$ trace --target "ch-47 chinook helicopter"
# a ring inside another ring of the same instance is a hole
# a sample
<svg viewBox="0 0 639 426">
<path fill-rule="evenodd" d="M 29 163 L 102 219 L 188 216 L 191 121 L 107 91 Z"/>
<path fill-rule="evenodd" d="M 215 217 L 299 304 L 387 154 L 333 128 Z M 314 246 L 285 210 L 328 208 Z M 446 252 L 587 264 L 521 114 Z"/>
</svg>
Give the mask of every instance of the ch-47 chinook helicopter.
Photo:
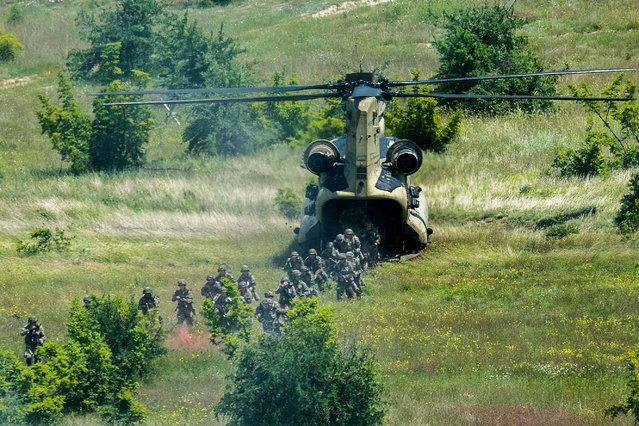
<svg viewBox="0 0 639 426">
<path fill-rule="evenodd" d="M 386 102 L 394 98 L 425 97 L 444 99 L 454 99 L 601 100 L 627 101 L 627 98 L 554 96 L 425 93 L 393 91 L 394 88 L 419 85 L 432 85 L 445 82 L 534 77 L 557 75 L 633 71 L 633 67 L 608 69 L 573 70 L 429 80 L 405 81 L 374 80 L 373 73 L 362 72 L 347 74 L 345 79 L 334 83 L 314 85 L 158 90 L 101 93 L 96 95 L 167 95 L 171 96 L 210 93 L 229 95 L 229 97 L 134 101 L 109 103 L 104 105 L 169 105 L 199 103 L 263 102 L 296 101 L 324 98 L 341 98 L 345 105 L 345 133 L 332 140 L 317 140 L 309 144 L 303 155 L 303 166 L 318 177 L 318 184 L 307 186 L 300 226 L 295 231 L 301 248 L 320 247 L 346 228 L 362 229 L 369 222 L 380 232 L 382 244 L 381 251 L 391 256 L 417 252 L 425 247 L 432 232 L 428 224 L 428 210 L 424 190 L 410 181 L 410 176 L 419 170 L 422 164 L 422 151 L 416 143 L 386 135 L 383 115 Z M 249 93 L 273 93 L 269 95 L 245 96 Z M 312 93 L 290 93 L 308 91 Z"/>
</svg>

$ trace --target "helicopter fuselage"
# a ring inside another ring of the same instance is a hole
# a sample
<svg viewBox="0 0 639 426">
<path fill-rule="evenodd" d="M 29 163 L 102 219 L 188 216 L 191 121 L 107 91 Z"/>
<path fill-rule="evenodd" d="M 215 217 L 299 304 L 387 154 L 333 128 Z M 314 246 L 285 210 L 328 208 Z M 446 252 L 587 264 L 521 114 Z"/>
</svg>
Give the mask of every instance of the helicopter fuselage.
<svg viewBox="0 0 639 426">
<path fill-rule="evenodd" d="M 417 171 L 421 165 L 422 157 L 420 149 L 412 142 L 385 135 L 383 112 L 386 104 L 376 94 L 376 89 L 364 85 L 357 87 L 346 101 L 346 134 L 333 140 L 318 140 L 309 145 L 304 154 L 304 164 L 309 171 L 318 175 L 318 185 L 307 187 L 302 218 L 297 238 L 300 245 L 308 247 L 322 247 L 326 241 L 331 241 L 347 227 L 363 232 L 367 223 L 371 223 L 380 233 L 383 250 L 388 256 L 421 250 L 426 244 L 429 232 L 426 200 L 419 187 L 410 185 L 410 175 Z"/>
</svg>

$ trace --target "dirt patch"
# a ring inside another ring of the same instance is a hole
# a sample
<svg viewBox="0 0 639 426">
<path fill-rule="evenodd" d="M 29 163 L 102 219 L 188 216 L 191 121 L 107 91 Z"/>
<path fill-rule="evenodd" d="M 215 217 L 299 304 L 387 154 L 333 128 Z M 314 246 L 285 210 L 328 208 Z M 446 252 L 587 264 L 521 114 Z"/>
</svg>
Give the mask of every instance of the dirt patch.
<svg viewBox="0 0 639 426">
<path fill-rule="evenodd" d="M 480 406 L 468 406 L 463 409 L 465 416 L 469 421 L 468 424 L 486 426 L 534 426 L 541 425 L 548 426 L 581 425 L 596 424 L 597 422 L 593 419 L 584 417 L 556 409 L 550 409 L 536 408 L 518 405 L 501 405 L 488 407 Z"/>
<path fill-rule="evenodd" d="M 3 80 L 0 80 L 0 89 L 5 89 L 24 85 L 36 79 L 37 75 L 32 75 L 30 76 L 15 77 Z"/>
<path fill-rule="evenodd" d="M 389 2 L 393 0 L 360 0 L 358 1 L 348 1 L 343 3 L 339 5 L 333 5 L 328 8 L 321 11 L 315 13 L 311 15 L 314 18 L 320 18 L 324 17 L 338 14 L 348 12 L 359 7 L 366 6 L 373 6 Z"/>
</svg>

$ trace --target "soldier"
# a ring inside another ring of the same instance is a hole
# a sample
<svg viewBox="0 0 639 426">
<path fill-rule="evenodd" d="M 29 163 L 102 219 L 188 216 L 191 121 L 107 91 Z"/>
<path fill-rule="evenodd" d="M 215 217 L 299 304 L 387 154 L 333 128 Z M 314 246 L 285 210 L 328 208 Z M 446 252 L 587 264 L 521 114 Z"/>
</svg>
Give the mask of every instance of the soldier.
<svg viewBox="0 0 639 426">
<path fill-rule="evenodd" d="M 229 280 L 234 283 L 236 282 L 232 274 L 228 273 L 226 265 L 220 265 L 217 270 L 219 274 L 213 279 L 217 282 L 222 282 L 220 281 L 224 278 L 230 279 Z"/>
<path fill-rule="evenodd" d="M 25 351 L 24 355 L 27 366 L 29 366 L 40 361 L 39 357 L 36 353 L 38 347 L 44 344 L 46 337 L 42 325 L 37 322 L 37 318 L 34 316 L 28 317 L 28 323 L 21 329 L 21 335 L 25 337 Z"/>
<path fill-rule="evenodd" d="M 84 295 L 83 298 L 83 305 L 86 309 L 87 308 L 91 305 L 92 301 L 92 297 L 89 295 Z"/>
<path fill-rule="evenodd" d="M 206 281 L 201 290 L 201 295 L 212 300 L 213 300 L 215 296 L 224 290 L 224 286 L 219 282 L 215 280 L 215 276 L 212 274 L 208 274 Z"/>
<path fill-rule="evenodd" d="M 373 226 L 372 222 L 368 221 L 365 224 L 365 230 L 363 248 L 364 256 L 366 263 L 368 267 L 374 267 L 379 261 L 379 247 L 381 243 L 381 237 L 377 229 Z"/>
<path fill-rule="evenodd" d="M 361 297 L 362 292 L 362 288 L 364 284 L 363 282 L 362 275 L 363 269 L 359 257 L 355 257 L 352 251 L 347 251 L 346 255 L 348 263 L 352 266 L 353 272 L 354 290 L 358 298 Z"/>
<path fill-rule="evenodd" d="M 176 290 L 172 297 L 172 301 L 177 302 L 177 306 L 176 308 L 178 325 L 186 322 L 188 326 L 192 326 L 196 312 L 193 306 L 193 300 L 194 302 L 192 291 L 186 287 L 186 282 L 183 278 L 178 281 L 178 290 Z"/>
<path fill-rule="evenodd" d="M 309 287 L 314 286 L 314 279 L 312 274 L 309 268 L 305 265 L 303 266 L 302 266 L 299 272 L 300 272 L 300 279 L 306 283 Z"/>
<path fill-rule="evenodd" d="M 153 294 L 151 287 L 145 287 L 142 292 L 142 296 L 139 300 L 138 305 L 138 309 L 141 310 L 143 315 L 147 315 L 149 310 L 158 308 L 159 304 L 159 297 Z"/>
<path fill-rule="evenodd" d="M 262 325 L 265 333 L 281 334 L 281 325 L 280 318 L 285 316 L 286 312 L 278 306 L 277 302 L 273 301 L 273 294 L 270 290 L 264 294 L 264 298 L 257 307 L 255 313 L 257 318 Z"/>
<path fill-rule="evenodd" d="M 283 268 L 283 269 L 287 271 L 288 277 L 290 279 L 292 279 L 292 270 L 300 270 L 303 265 L 304 267 L 304 262 L 297 251 L 293 251 L 290 256 L 287 260 Z"/>
<path fill-rule="evenodd" d="M 354 290 L 354 272 L 352 266 L 348 262 L 346 254 L 342 253 L 339 256 L 339 263 L 337 266 L 336 279 L 337 277 L 337 301 L 341 300 L 344 293 L 346 293 L 348 299 L 352 299 L 355 293 Z"/>
<path fill-rule="evenodd" d="M 344 241 L 343 246 L 345 249 L 344 251 L 340 250 L 340 252 L 345 252 L 352 251 L 357 257 L 361 257 L 361 244 L 360 239 L 356 236 L 351 228 L 347 228 L 344 232 Z"/>
<path fill-rule="evenodd" d="M 323 259 L 326 273 L 330 276 L 334 274 L 336 266 L 338 262 L 337 255 L 338 257 L 338 252 L 334 247 L 334 243 L 330 241 L 326 243 L 324 250 L 321 253 L 321 258 Z"/>
<path fill-rule="evenodd" d="M 295 290 L 287 277 L 283 277 L 280 281 L 280 284 L 276 291 L 276 293 L 280 295 L 279 298 L 279 303 L 280 307 L 285 308 L 291 306 L 292 302 L 296 295 Z"/>
<path fill-rule="evenodd" d="M 250 273 L 250 269 L 246 264 L 241 267 L 239 278 L 238 276 L 237 284 L 240 295 L 245 303 L 250 304 L 252 300 L 259 301 L 259 296 L 256 289 L 256 281 L 253 275 Z"/>
<path fill-rule="evenodd" d="M 337 234 L 335 239 L 333 243 L 334 249 L 339 253 L 344 253 L 349 250 L 345 243 L 345 239 L 344 234 Z"/>
<path fill-rule="evenodd" d="M 305 264 L 309 269 L 312 275 L 312 282 L 317 285 L 318 289 L 323 292 L 324 291 L 324 287 L 328 280 L 328 276 L 324 268 L 324 262 L 322 258 L 317 255 L 317 252 L 314 248 L 309 249 L 307 258 L 304 261 Z"/>
<path fill-rule="evenodd" d="M 304 297 L 312 295 L 313 292 L 306 283 L 301 277 L 302 275 L 301 271 L 297 270 L 293 270 L 292 273 L 293 277 L 290 282 L 295 291 L 296 297 Z"/>
</svg>

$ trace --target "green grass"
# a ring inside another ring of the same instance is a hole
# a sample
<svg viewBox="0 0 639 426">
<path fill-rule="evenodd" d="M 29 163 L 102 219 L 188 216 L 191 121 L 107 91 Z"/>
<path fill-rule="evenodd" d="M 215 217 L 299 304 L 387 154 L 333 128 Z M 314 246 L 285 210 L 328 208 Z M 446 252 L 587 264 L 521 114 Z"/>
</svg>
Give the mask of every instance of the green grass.
<svg viewBox="0 0 639 426">
<path fill-rule="evenodd" d="M 389 402 L 388 424 L 505 424 L 609 424 L 600 410 L 626 397 L 624 354 L 637 346 L 637 240 L 619 237 L 612 222 L 632 171 L 586 180 L 559 178 L 550 167 L 555 147 L 575 147 L 584 137 L 586 118 L 579 106 L 563 104 L 556 114 L 465 119 L 460 138 L 444 155 L 429 154 L 415 179 L 428 197 L 433 233 L 430 249 L 410 262 L 383 265 L 366 275 L 366 296 L 357 303 L 336 304 L 341 338 L 367 344 L 375 350 Z M 160 310 L 170 330 L 167 357 L 161 360 L 154 376 L 139 391 L 149 410 L 149 424 L 218 424 L 211 411 L 233 366 L 208 342 L 203 323 L 198 322 L 192 341 L 184 341 L 173 328 L 175 312 L 170 298 L 178 278 L 185 278 L 197 295 L 207 274 L 226 262 L 236 274 L 242 264 L 250 264 L 261 292 L 275 288 L 296 225 L 279 216 L 273 200 L 278 188 L 291 187 L 301 192 L 309 176 L 299 167 L 302 148 L 281 147 L 249 157 L 223 159 L 186 157 L 179 137 L 181 128 L 159 111 L 144 170 L 71 176 L 40 131 L 35 115 L 38 92 L 55 96 L 56 75 L 67 52 L 81 44 L 72 20 L 85 1 L 75 0 L 51 5 L 47 2 L 25 4 L 26 22 L 3 28 L 18 35 L 28 48 L 17 61 L 0 66 L 0 229 L 0 345 L 21 354 L 20 328 L 28 315 L 38 315 L 52 340 L 64 339 L 65 320 L 71 301 L 89 293 L 119 294 L 136 299 L 144 286 L 151 285 L 161 298 Z M 338 1 L 283 2 L 247 0 L 225 8 L 189 12 L 214 32 L 223 21 L 225 31 L 247 48 L 246 61 L 256 61 L 256 80 L 267 83 L 272 72 L 284 68 L 305 83 L 327 82 L 359 67 L 382 69 L 386 75 L 406 79 L 412 67 L 420 68 L 424 79 L 437 70 L 437 58 L 432 43 L 438 32 L 427 10 L 437 13 L 464 5 L 464 1 L 393 2 L 323 18 L 310 17 Z M 517 12 L 531 21 L 524 31 L 552 68 L 581 68 L 635 65 L 639 52 L 638 11 L 633 1 L 616 2 L 613 7 L 581 0 L 570 2 L 517 2 Z M 17 255 L 15 241 L 27 239 L 31 230 L 42 226 L 62 229 L 74 237 L 68 252 L 25 257 Z M 541 222 L 556 219 L 578 231 L 561 238 L 547 237 Z M 561 85 L 585 81 L 602 86 L 609 76 L 563 77 Z M 65 420 L 68 425 L 101 424 L 97 418 L 73 416 Z M 81 105 L 89 106 L 91 88 L 76 86 Z M 2 80 L 29 76 L 24 84 L 1 86 Z M 0 5 L 0 23 L 8 16 L 9 5 Z M 325 294 L 323 302 L 335 304 L 334 294 Z M 577 214 L 594 207 L 593 215 Z"/>
</svg>

